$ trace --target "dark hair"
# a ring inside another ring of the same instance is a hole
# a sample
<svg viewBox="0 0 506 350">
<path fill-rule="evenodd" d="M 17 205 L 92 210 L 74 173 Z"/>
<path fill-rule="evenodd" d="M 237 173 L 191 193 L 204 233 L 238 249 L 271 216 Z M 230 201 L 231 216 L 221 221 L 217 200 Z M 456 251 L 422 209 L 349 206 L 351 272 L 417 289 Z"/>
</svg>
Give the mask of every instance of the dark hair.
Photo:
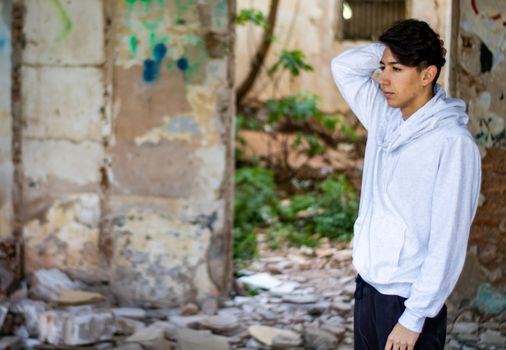
<svg viewBox="0 0 506 350">
<path fill-rule="evenodd" d="M 406 66 L 415 67 L 420 70 L 432 65 L 437 66 L 437 72 L 432 85 L 434 86 L 439 76 L 440 72 L 446 61 L 444 58 L 439 36 L 426 22 L 414 19 L 408 19 L 397 22 L 381 34 L 379 41 L 385 44 L 400 63 Z"/>
</svg>

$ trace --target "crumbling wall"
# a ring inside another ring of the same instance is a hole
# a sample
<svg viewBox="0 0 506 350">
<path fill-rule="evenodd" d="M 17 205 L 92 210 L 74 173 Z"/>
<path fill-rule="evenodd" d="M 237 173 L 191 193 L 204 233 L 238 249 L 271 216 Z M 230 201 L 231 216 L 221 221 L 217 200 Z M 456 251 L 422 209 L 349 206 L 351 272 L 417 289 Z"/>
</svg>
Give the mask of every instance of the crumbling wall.
<svg viewBox="0 0 506 350">
<path fill-rule="evenodd" d="M 504 102 L 506 91 L 504 80 L 506 74 L 506 3 L 501 1 L 485 0 L 460 0 L 460 18 L 455 67 L 456 77 L 456 94 L 467 102 L 470 121 L 470 128 L 480 148 L 482 156 L 482 183 L 480 205 L 471 233 L 468 256 L 462 277 L 452 298 L 457 305 L 463 305 L 467 301 L 483 298 L 480 292 L 489 284 L 504 296 L 506 289 L 506 261 L 505 257 L 506 243 L 506 106 Z M 490 311 L 500 312 L 502 310 L 491 307 Z M 492 305 L 502 305 L 500 302 Z"/>
<path fill-rule="evenodd" d="M 24 0 L 24 38 L 26 45 L 22 53 L 22 187 L 22 218 L 27 272 L 44 267 L 57 267 L 77 278 L 92 282 L 109 282 L 122 303 L 174 304 L 186 301 L 201 301 L 223 295 L 228 288 L 231 260 L 232 126 L 233 104 L 229 10 L 233 1 L 125 0 L 112 1 L 98 0 Z"/>
<path fill-rule="evenodd" d="M 0 90 L 2 93 L 0 95 L 0 239 L 11 235 L 12 231 L 13 207 L 12 199 L 13 185 L 12 141 L 11 91 L 11 27 L 12 5 L 11 1 L 2 1 L 0 4 Z"/>
<path fill-rule="evenodd" d="M 100 171 L 106 156 L 102 138 L 107 129 L 107 121 L 104 117 L 105 100 L 104 65 L 105 61 L 103 4 L 100 0 L 80 1 L 52 1 L 27 0 L 23 2 L 25 12 L 23 30 L 25 45 L 22 55 L 21 84 L 22 108 L 21 116 L 24 126 L 21 133 L 22 189 L 23 196 L 21 212 L 27 272 L 43 267 L 56 267 L 87 280 L 107 280 L 106 263 L 99 250 L 101 207 Z"/>
</svg>

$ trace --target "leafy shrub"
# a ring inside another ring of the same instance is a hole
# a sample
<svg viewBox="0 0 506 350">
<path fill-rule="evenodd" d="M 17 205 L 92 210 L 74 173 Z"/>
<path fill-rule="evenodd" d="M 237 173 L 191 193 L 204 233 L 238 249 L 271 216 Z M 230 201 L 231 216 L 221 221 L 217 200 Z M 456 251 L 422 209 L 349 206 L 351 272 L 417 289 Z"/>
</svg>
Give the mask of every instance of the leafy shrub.
<svg viewBox="0 0 506 350">
<path fill-rule="evenodd" d="M 237 169 L 234 207 L 235 212 L 234 223 L 234 259 L 239 260 L 251 259 L 255 256 L 257 247 L 256 240 L 256 232 L 261 231 L 265 232 L 269 240 L 268 246 L 273 249 L 278 248 L 286 244 L 293 246 L 317 246 L 320 237 L 328 237 L 332 239 L 349 240 L 352 236 L 354 223 L 358 207 L 358 196 L 343 175 L 331 177 L 315 185 L 313 189 L 303 194 L 283 199 L 275 184 L 272 172 L 267 169 L 259 167 L 245 168 Z"/>
<path fill-rule="evenodd" d="M 275 215 L 272 211 L 272 207 L 277 197 L 275 190 L 275 182 L 271 171 L 267 169 L 259 167 L 245 168 L 237 169 L 235 176 L 234 217 L 234 259 L 248 259 L 254 257 L 256 250 L 256 238 L 255 227 L 267 223 Z"/>
</svg>

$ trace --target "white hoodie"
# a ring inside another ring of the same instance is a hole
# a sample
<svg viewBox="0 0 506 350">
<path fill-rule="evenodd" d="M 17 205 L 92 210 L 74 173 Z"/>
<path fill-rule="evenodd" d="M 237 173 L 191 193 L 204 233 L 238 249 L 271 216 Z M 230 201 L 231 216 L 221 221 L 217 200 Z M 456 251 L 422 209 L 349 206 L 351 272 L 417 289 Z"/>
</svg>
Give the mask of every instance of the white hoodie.
<svg viewBox="0 0 506 350">
<path fill-rule="evenodd" d="M 353 251 L 353 264 L 363 279 L 383 294 L 406 297 L 405 309 L 398 322 L 414 332 L 421 332 L 426 317 L 433 317 L 439 312 L 455 285 L 464 263 L 470 227 L 477 208 L 481 178 L 481 158 L 477 147 L 466 125 L 468 121 L 464 101 L 447 97 L 443 89 L 437 85 L 435 96 L 405 121 L 399 108 L 390 108 L 376 81 L 370 77 L 378 67 L 384 51 L 383 44 L 373 44 L 364 47 L 347 51 L 332 60 L 331 68 L 334 79 L 342 95 L 352 110 L 368 131 L 359 213 L 354 228 Z"/>
</svg>

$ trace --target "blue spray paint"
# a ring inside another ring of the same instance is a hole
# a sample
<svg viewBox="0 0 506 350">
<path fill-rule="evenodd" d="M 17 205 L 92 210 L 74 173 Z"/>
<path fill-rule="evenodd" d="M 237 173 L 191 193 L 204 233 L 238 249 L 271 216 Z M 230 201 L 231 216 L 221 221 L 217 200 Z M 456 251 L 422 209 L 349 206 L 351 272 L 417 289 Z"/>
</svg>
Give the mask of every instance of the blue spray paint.
<svg viewBox="0 0 506 350">
<path fill-rule="evenodd" d="M 185 71 L 189 68 L 189 63 L 187 58 L 186 57 L 182 57 L 177 60 L 176 64 L 179 69 L 184 72 Z"/>
<path fill-rule="evenodd" d="M 143 75 L 144 81 L 148 82 L 152 82 L 156 80 L 158 76 L 159 72 L 159 68 L 157 62 L 151 59 L 146 59 L 144 62 L 144 68 Z"/>
<path fill-rule="evenodd" d="M 168 50 L 165 44 L 161 43 L 157 43 L 159 44 L 156 44 L 153 50 L 153 55 L 156 62 L 159 63 L 162 61 L 166 54 L 167 54 Z"/>
<path fill-rule="evenodd" d="M 154 46 L 153 51 L 153 59 L 145 59 L 144 64 L 143 77 L 145 82 L 151 82 L 156 81 L 158 77 L 160 72 L 160 65 L 167 53 L 168 49 L 165 44 L 159 43 Z"/>
</svg>

